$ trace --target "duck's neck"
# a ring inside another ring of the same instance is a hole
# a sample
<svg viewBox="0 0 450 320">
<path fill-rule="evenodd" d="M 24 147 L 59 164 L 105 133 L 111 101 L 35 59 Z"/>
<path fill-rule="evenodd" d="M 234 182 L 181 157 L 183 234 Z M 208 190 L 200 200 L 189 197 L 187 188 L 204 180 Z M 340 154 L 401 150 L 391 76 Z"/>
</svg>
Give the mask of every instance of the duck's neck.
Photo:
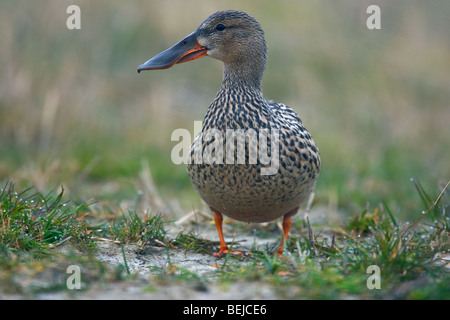
<svg viewBox="0 0 450 320">
<path fill-rule="evenodd" d="M 256 64 L 236 65 L 228 64 L 224 64 L 224 69 L 222 87 L 226 87 L 241 86 L 249 90 L 253 90 L 261 92 L 262 80 L 264 69 L 264 65 Z"/>
</svg>

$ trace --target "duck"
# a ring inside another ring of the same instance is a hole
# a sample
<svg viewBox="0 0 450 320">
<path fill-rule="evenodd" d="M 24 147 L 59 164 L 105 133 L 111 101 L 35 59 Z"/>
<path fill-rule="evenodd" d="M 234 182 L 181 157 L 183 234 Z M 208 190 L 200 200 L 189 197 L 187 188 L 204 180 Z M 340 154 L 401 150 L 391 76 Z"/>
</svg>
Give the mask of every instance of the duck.
<svg viewBox="0 0 450 320">
<path fill-rule="evenodd" d="M 221 86 L 209 107 L 202 123 L 202 129 L 195 138 L 187 156 L 187 172 L 194 188 L 212 212 L 220 241 L 219 252 L 212 253 L 216 257 L 223 257 L 229 254 L 245 255 L 243 251 L 231 250 L 224 239 L 223 228 L 223 216 L 236 220 L 251 223 L 261 223 L 273 221 L 283 217 L 281 243 L 275 254 L 283 257 L 292 222 L 292 218 L 314 190 L 320 172 L 320 158 L 319 151 L 311 135 L 304 126 L 298 114 L 291 108 L 284 104 L 265 99 L 262 92 L 262 81 L 267 59 L 268 50 L 263 30 L 259 22 L 249 13 L 238 10 L 225 10 L 214 13 L 201 23 L 197 29 L 169 48 L 156 55 L 138 67 L 138 71 L 166 69 L 178 64 L 199 59 L 207 56 L 223 62 L 223 78 Z"/>
</svg>

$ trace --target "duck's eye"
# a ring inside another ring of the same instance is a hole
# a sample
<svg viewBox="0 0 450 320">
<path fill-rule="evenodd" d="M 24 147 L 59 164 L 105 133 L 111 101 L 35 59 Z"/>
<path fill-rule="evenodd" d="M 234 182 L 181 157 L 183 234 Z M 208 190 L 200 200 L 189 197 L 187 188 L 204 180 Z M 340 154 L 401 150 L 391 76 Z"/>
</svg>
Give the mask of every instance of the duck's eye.
<svg viewBox="0 0 450 320">
<path fill-rule="evenodd" d="M 216 27 L 216 30 L 221 31 L 225 30 L 226 27 L 222 24 L 218 24 Z"/>
</svg>

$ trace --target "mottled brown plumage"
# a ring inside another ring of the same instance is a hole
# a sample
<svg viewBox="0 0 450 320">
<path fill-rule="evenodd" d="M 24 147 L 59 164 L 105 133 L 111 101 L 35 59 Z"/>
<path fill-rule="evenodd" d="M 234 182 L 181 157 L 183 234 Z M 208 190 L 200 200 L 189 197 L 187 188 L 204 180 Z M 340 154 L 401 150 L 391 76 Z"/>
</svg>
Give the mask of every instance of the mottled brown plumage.
<svg viewBox="0 0 450 320">
<path fill-rule="evenodd" d="M 215 13 L 204 21 L 196 31 L 171 48 L 151 59 L 139 67 L 138 71 L 143 70 L 164 68 L 207 55 L 222 61 L 224 65 L 223 82 L 204 119 L 202 130 L 191 147 L 187 169 L 193 186 L 214 213 L 221 242 L 220 252 L 215 255 L 220 256 L 228 252 L 228 248 L 223 238 L 222 229 L 222 214 L 237 220 L 249 222 L 268 222 L 284 216 L 283 225 L 284 237 L 278 253 L 282 255 L 283 245 L 290 228 L 291 218 L 314 188 L 319 174 L 320 162 L 319 152 L 311 136 L 303 126 L 299 116 L 286 105 L 265 100 L 261 90 L 261 84 L 266 62 L 267 49 L 263 31 L 259 23 L 250 15 L 242 11 L 228 10 Z M 259 152 L 266 144 L 267 150 L 265 161 Z M 272 168 L 268 174 L 261 174 L 264 169 Z M 267 159 L 277 160 L 272 162 Z"/>
</svg>

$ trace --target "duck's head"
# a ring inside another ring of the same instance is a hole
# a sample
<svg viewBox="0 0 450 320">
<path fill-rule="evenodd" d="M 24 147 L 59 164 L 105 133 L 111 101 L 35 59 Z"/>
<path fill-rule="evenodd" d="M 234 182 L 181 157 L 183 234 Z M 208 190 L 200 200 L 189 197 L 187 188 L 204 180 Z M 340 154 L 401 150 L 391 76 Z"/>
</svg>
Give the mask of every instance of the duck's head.
<svg viewBox="0 0 450 320">
<path fill-rule="evenodd" d="M 152 70 L 169 68 L 176 64 L 194 60 L 202 57 L 207 56 L 223 61 L 225 66 L 224 73 L 224 78 L 230 77 L 259 86 L 260 86 L 263 72 L 266 64 L 267 49 L 263 31 L 259 23 L 252 16 L 245 12 L 233 10 L 218 11 L 209 17 L 193 32 L 170 48 L 160 53 L 138 67 L 138 72 L 145 70 Z"/>
</svg>

